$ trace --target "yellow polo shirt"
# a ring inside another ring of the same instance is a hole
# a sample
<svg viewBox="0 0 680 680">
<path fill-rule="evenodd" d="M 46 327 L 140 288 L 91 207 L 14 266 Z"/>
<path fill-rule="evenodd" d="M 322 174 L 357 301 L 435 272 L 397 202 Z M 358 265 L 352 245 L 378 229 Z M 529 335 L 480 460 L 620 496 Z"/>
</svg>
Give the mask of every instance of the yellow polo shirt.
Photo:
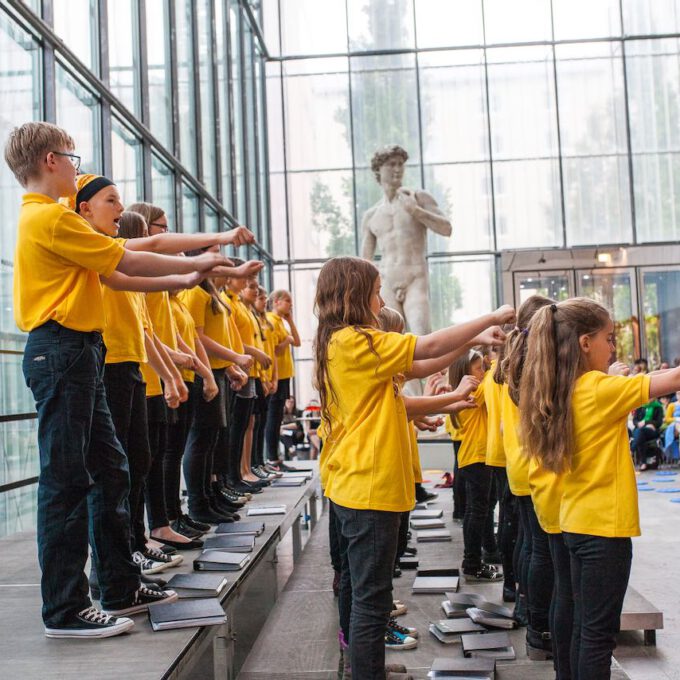
<svg viewBox="0 0 680 680">
<path fill-rule="evenodd" d="M 291 346 L 287 346 L 281 354 L 277 355 L 279 375 L 280 380 L 286 379 L 294 377 L 294 369 Z M 267 317 L 274 328 L 275 338 L 275 345 L 279 344 L 290 334 L 287 329 L 282 318 L 274 312 L 268 312 Z"/>
<path fill-rule="evenodd" d="M 173 350 L 177 351 L 177 330 L 173 318 L 169 300 L 169 293 L 165 291 L 146 293 L 146 305 L 154 334 L 158 337 L 163 344 Z M 144 380 L 147 384 L 146 393 L 147 397 L 158 396 L 163 394 L 160 377 L 147 362 L 141 367 Z"/>
<path fill-rule="evenodd" d="M 486 459 L 487 435 L 487 413 L 484 398 L 484 391 L 483 384 L 480 384 L 476 390 L 471 394 L 478 407 L 464 410 L 457 414 L 459 425 L 459 435 L 462 442 L 458 454 L 458 465 L 459 469 L 475 463 L 485 463 Z"/>
<path fill-rule="evenodd" d="M 14 259 L 13 301 L 15 320 L 21 330 L 30 331 L 52 320 L 74 331 L 104 331 L 105 321 L 101 284 L 98 275 L 109 276 L 115 271 L 124 253 L 124 247 L 115 240 L 96 232 L 87 221 L 65 206 L 42 194 L 28 193 L 23 196 L 18 222 L 17 243 Z"/>
<path fill-rule="evenodd" d="M 520 417 L 519 410 L 510 397 L 507 384 L 503 384 L 501 394 L 501 411 L 503 442 L 506 459 L 506 469 L 511 492 L 516 496 L 525 496 L 530 495 L 528 475 L 529 471 L 529 459 L 520 443 L 519 436 L 519 425 Z"/>
<path fill-rule="evenodd" d="M 413 471 L 414 479 L 415 483 L 421 483 L 423 480 L 417 437 L 417 429 L 412 421 L 409 421 L 409 437 Z"/>
<path fill-rule="evenodd" d="M 486 464 L 490 466 L 499 467 L 505 467 L 506 463 L 501 428 L 501 397 L 502 385 L 496 383 L 493 377 L 495 371 L 496 361 L 491 362 L 491 368 L 486 372 L 482 383 L 484 391 L 484 396 L 487 412 L 488 425 L 487 432 Z"/>
<path fill-rule="evenodd" d="M 639 374 L 631 377 L 613 376 L 597 371 L 589 371 L 578 378 L 575 384 L 572 399 L 574 419 L 575 448 L 570 471 L 564 478 L 564 488 L 560 512 L 560 526 L 563 531 L 605 537 L 631 537 L 640 535 L 637 486 L 632 458 L 630 452 L 627 424 L 629 413 L 634 409 L 648 402 L 651 379 L 649 375 Z"/>
<path fill-rule="evenodd" d="M 144 294 L 140 292 L 114 290 L 104 285 L 102 294 L 106 322 L 103 334 L 103 338 L 106 349 L 105 364 L 128 362 L 136 362 L 144 365 L 148 360 L 145 345 L 144 329 L 148 324 L 144 306 Z"/>
<path fill-rule="evenodd" d="M 333 455 L 326 461 L 327 475 L 325 494 L 334 502 L 347 508 L 403 512 L 413 508 L 415 501 L 415 487 L 406 408 L 395 382 L 395 377 L 411 370 L 417 337 L 409 334 L 386 333 L 373 328 L 365 328 L 358 331 L 349 326 L 333 333 L 329 343 L 327 367 L 328 376 L 337 401 L 329 412 L 333 419 L 331 436 L 340 431 L 342 435 L 333 448 Z M 366 336 L 372 340 L 372 349 Z"/>
<path fill-rule="evenodd" d="M 170 295 L 169 298 L 172 315 L 177 331 L 184 342 L 195 352 L 196 347 L 196 333 L 195 324 L 191 315 L 186 307 L 176 295 Z M 188 369 L 179 369 L 185 382 L 193 383 L 195 379 L 195 371 Z"/>
</svg>

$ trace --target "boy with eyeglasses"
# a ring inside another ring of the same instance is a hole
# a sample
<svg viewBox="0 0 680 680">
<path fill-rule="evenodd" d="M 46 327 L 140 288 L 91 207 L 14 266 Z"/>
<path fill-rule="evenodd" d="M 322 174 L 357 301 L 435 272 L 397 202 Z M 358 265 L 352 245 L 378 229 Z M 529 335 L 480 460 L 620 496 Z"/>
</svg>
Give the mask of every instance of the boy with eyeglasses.
<svg viewBox="0 0 680 680">
<path fill-rule="evenodd" d="M 176 600 L 176 593 L 140 585 L 140 573 L 130 554 L 129 475 L 127 458 L 115 434 L 104 391 L 103 303 L 100 276 L 110 277 L 115 270 L 131 276 L 161 276 L 177 272 L 177 257 L 127 250 L 118 242 L 94 231 L 87 221 L 57 200 L 76 193 L 76 176 L 80 162 L 71 137 L 62 129 L 44 122 L 31 122 L 13 130 L 5 146 L 5 160 L 25 191 L 20 212 L 14 266 L 14 310 L 17 326 L 28 334 L 23 361 L 23 373 L 37 403 L 40 462 L 37 521 L 38 555 L 41 569 L 42 611 L 47 638 L 101 638 L 120 634 L 135 625 L 125 615 L 143 611 L 156 602 Z M 84 571 L 88 549 L 88 529 L 104 609 L 118 612 L 111 617 L 92 606 Z M 229 261 L 216 255 L 213 262 L 201 264 L 206 270 Z"/>
</svg>

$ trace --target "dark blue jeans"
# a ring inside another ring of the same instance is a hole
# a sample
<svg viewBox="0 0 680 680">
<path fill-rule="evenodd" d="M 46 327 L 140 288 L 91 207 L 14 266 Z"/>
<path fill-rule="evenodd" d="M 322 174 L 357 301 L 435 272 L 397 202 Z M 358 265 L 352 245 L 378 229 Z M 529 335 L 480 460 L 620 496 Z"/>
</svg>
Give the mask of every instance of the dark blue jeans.
<svg viewBox="0 0 680 680">
<path fill-rule="evenodd" d="M 525 585 L 529 618 L 529 624 L 534 630 L 542 633 L 550 631 L 550 609 L 554 583 L 553 566 L 548 541 L 548 534 L 540 527 L 530 496 L 520 496 L 519 500 L 521 521 L 524 527 L 524 547 L 526 555 L 523 567 L 524 572 L 523 576 Z"/>
<path fill-rule="evenodd" d="M 349 571 L 352 595 L 351 600 L 350 632 L 349 641 L 352 675 L 355 680 L 385 680 L 385 645 L 384 638 L 392 604 L 392 575 L 396 553 L 401 513 L 369 510 L 354 510 L 335 504 L 334 510 L 341 536 L 341 544 L 346 541 L 343 559 L 343 577 Z M 344 589 L 341 581 L 341 603 Z"/>
<path fill-rule="evenodd" d="M 115 608 L 126 604 L 140 582 L 139 569 L 130 558 L 130 519 L 128 501 L 130 484 L 127 458 L 116 436 L 107 403 L 103 381 L 104 349 L 100 333 L 84 333 L 67 329 L 54 322 L 48 322 L 29 334 L 23 359 L 24 376 L 36 402 L 40 461 L 37 522 L 38 556 L 42 572 L 41 585 L 43 603 L 42 614 L 45 625 L 58 627 L 68 622 L 76 613 L 89 606 L 88 582 L 84 572 L 88 551 L 88 533 L 105 608 Z"/>
<path fill-rule="evenodd" d="M 570 555 L 563 538 L 563 534 L 549 534 L 549 546 L 554 568 L 554 586 L 550 618 L 554 656 L 554 663 L 556 674 L 556 680 L 572 680 L 570 653 L 572 639 L 574 611 L 571 575 Z"/>
<path fill-rule="evenodd" d="M 515 499 L 509 488 L 506 469 L 502 467 L 491 467 L 499 503 L 498 542 L 498 547 L 501 553 L 505 586 L 512 589 L 515 587 L 514 554 L 518 530 L 518 520 Z"/>
<path fill-rule="evenodd" d="M 571 573 L 574 604 L 574 625 L 571 650 L 571 672 L 577 680 L 609 680 L 612 653 L 616 646 L 615 637 L 620 628 L 620 617 L 629 578 L 632 559 L 632 542 L 630 538 L 608 538 L 564 532 L 563 537 L 571 557 Z"/>
<path fill-rule="evenodd" d="M 277 391 L 270 396 L 267 408 L 265 431 L 265 438 L 268 460 L 273 461 L 279 460 L 279 442 L 281 423 L 282 425 L 285 402 L 290 393 L 290 378 L 278 380 Z"/>
</svg>

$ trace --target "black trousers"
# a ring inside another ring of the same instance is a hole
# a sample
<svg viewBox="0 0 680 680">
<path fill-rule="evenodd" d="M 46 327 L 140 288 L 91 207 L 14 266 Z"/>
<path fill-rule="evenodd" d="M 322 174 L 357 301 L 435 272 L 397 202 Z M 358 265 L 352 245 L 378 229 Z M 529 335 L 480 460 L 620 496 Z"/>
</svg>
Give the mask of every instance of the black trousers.
<svg viewBox="0 0 680 680">
<path fill-rule="evenodd" d="M 168 521 L 172 521 L 178 518 L 181 514 L 180 484 L 182 460 L 188 435 L 190 422 L 191 410 L 193 406 L 192 401 L 195 396 L 192 383 L 185 383 L 189 393 L 189 399 L 180 405 L 176 412 L 177 416 L 174 423 L 168 423 L 167 438 L 163 463 L 165 507 Z"/>
<path fill-rule="evenodd" d="M 514 556 L 518 530 L 518 519 L 514 496 L 510 493 L 506 469 L 502 467 L 491 467 L 499 504 L 498 545 L 502 559 L 504 583 L 508 588 L 514 588 L 515 581 Z"/>
<path fill-rule="evenodd" d="M 227 455 L 229 459 L 228 464 L 228 482 L 238 484 L 241 480 L 240 467 L 244 441 L 246 432 L 253 410 L 255 399 L 251 398 L 243 398 L 238 396 L 238 392 L 229 389 L 230 420 L 228 424 L 228 448 Z"/>
<path fill-rule="evenodd" d="M 266 420 L 269 401 L 270 397 L 264 395 L 261 380 L 256 380 L 255 386 L 257 395 L 253 406 L 254 423 L 253 434 L 253 441 L 251 459 L 252 467 L 265 464 L 264 453 Z"/>
<path fill-rule="evenodd" d="M 482 543 L 488 515 L 489 497 L 491 482 L 491 470 L 483 463 L 474 463 L 458 469 L 458 474 L 465 485 L 466 507 L 463 523 L 464 550 L 463 569 L 467 571 L 476 571 L 482 565 Z"/>
<path fill-rule="evenodd" d="M 452 491 L 453 495 L 453 519 L 463 519 L 465 514 L 465 485 L 459 474 L 458 461 L 458 452 L 462 443 L 461 440 L 452 440 L 454 457 L 453 476 L 454 478 Z"/>
<path fill-rule="evenodd" d="M 571 558 L 571 573 L 574 604 L 574 623 L 571 650 L 571 668 L 573 676 L 579 680 L 608 680 L 610 676 L 611 657 L 616 645 L 615 637 L 620 628 L 620 617 L 629 578 L 632 559 L 632 542 L 630 538 L 608 538 L 564 532 L 563 537 Z"/>
<path fill-rule="evenodd" d="M 149 421 L 148 428 L 151 453 L 151 467 L 147 478 L 145 492 L 146 504 L 149 528 L 151 530 L 168 525 L 169 521 L 165 501 L 165 477 L 164 472 L 169 422 L 168 413 L 163 396 L 154 396 L 147 399 L 147 405 L 149 413 Z M 177 420 L 173 409 L 173 421 Z"/>
<path fill-rule="evenodd" d="M 572 680 L 571 665 L 570 656 L 573 630 L 574 606 L 571 577 L 571 558 L 562 533 L 549 535 L 549 545 L 554 567 L 554 587 L 550 615 L 556 680 Z"/>
<path fill-rule="evenodd" d="M 268 458 L 271 462 L 279 460 L 279 442 L 280 430 L 283 419 L 283 414 L 286 400 L 290 394 L 290 378 L 278 380 L 277 391 L 270 396 L 267 411 L 265 431 L 265 440 Z"/>
<path fill-rule="evenodd" d="M 104 365 L 104 383 L 107 401 L 117 436 L 128 458 L 130 474 L 130 491 L 129 496 L 131 535 L 132 551 L 143 550 L 146 544 L 144 518 L 144 490 L 151 467 L 152 457 L 149 439 L 145 388 L 138 362 L 123 362 Z"/>
</svg>

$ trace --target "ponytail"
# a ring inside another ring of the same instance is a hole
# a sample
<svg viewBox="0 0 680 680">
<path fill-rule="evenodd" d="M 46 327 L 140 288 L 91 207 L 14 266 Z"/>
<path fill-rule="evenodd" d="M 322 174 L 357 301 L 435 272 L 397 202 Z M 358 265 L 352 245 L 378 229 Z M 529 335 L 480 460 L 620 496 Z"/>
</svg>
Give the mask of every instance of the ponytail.
<svg viewBox="0 0 680 680">
<path fill-rule="evenodd" d="M 567 471 L 570 467 L 575 445 L 572 405 L 572 395 L 577 378 L 586 370 L 580 344 L 580 337 L 597 333 L 606 325 L 610 318 L 608 311 L 601 304 L 585 298 L 573 298 L 557 304 L 553 303 L 538 310 L 529 324 L 525 342 L 525 359 L 523 363 L 519 385 L 520 430 L 523 444 L 528 454 L 538 459 L 542 467 L 556 473 Z"/>
</svg>

